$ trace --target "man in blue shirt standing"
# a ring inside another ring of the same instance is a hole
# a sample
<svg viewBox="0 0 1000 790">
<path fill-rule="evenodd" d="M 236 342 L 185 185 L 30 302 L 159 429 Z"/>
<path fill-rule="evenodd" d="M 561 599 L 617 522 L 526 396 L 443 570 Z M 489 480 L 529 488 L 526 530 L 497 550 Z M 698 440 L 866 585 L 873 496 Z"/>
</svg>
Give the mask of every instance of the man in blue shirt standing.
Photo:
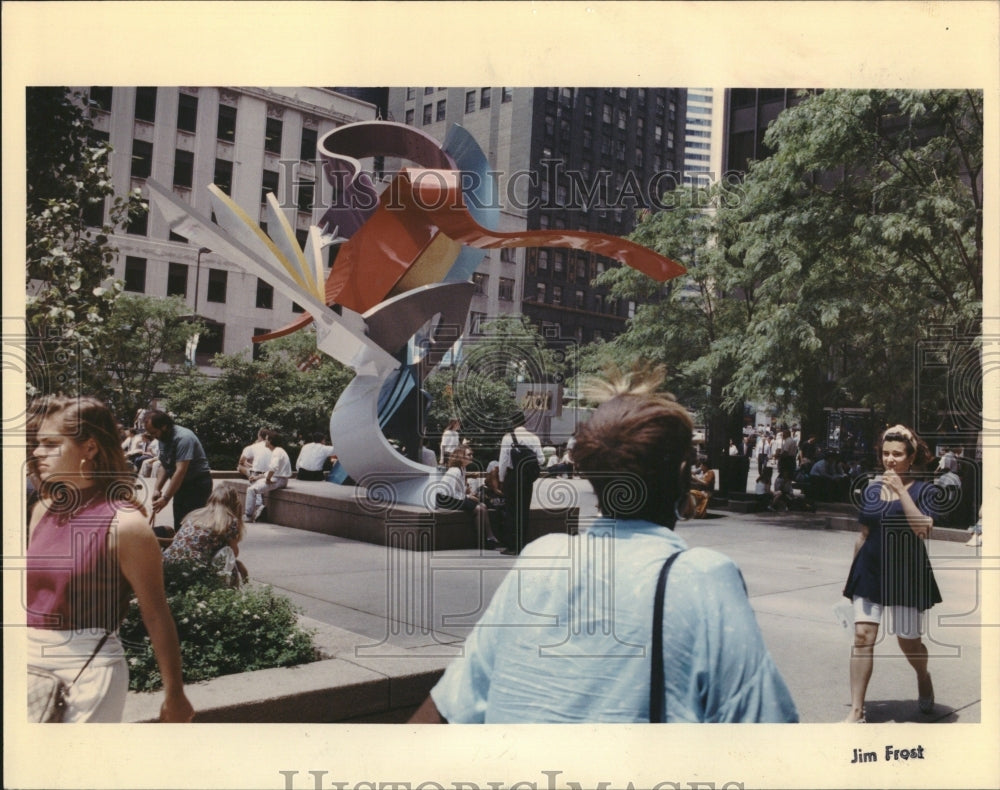
<svg viewBox="0 0 1000 790">
<path fill-rule="evenodd" d="M 764 644 L 738 568 L 728 557 L 707 548 L 690 549 L 672 530 L 676 520 L 689 510 L 692 421 L 683 407 L 656 391 L 663 377 L 634 375 L 593 386 L 587 396 L 601 404 L 578 431 L 574 457 L 578 472 L 592 482 L 602 516 L 582 528 L 577 536 L 549 534 L 527 545 L 465 643 L 462 657 L 453 662 L 410 721 L 421 723 L 563 723 L 642 722 L 651 720 L 654 590 L 666 557 L 679 555 L 668 576 L 662 617 L 663 685 L 655 701 L 666 722 L 796 722 L 799 717 L 787 687 Z"/>
<path fill-rule="evenodd" d="M 200 440 L 192 431 L 174 423 L 173 418 L 163 411 L 155 410 L 147 413 L 145 419 L 146 432 L 159 441 L 159 458 L 161 465 L 157 475 L 152 504 L 153 512 L 159 512 L 173 499 L 174 531 L 178 531 L 185 515 L 205 505 L 212 490 L 212 483 L 209 464 Z"/>
</svg>

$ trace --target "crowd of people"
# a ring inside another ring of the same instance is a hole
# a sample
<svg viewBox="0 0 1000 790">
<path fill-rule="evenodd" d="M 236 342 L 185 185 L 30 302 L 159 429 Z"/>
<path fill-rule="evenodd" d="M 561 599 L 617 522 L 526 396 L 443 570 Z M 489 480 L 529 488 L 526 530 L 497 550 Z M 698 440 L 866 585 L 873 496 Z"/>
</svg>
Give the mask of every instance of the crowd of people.
<svg viewBox="0 0 1000 790">
<path fill-rule="evenodd" d="M 599 518 L 570 540 L 610 542 L 613 552 L 573 551 L 585 566 L 574 578 L 617 606 L 614 645 L 601 643 L 606 667 L 596 674 L 579 658 L 595 648 L 584 634 L 551 662 L 530 662 L 551 636 L 545 629 L 496 629 L 491 624 L 516 622 L 518 611 L 559 611 L 559 622 L 575 622 L 588 596 L 567 594 L 564 580 L 526 584 L 516 573 L 507 576 L 454 662 L 413 719 L 420 722 L 697 721 L 796 721 L 795 705 L 760 636 L 738 569 L 724 554 L 688 547 L 673 531 L 677 519 L 703 517 L 717 485 L 714 469 L 694 452 L 691 419 L 678 404 L 641 379 L 628 376 L 596 384 L 591 395 L 600 404 L 561 452 L 546 448 L 517 411 L 499 441 L 498 455 L 479 476 L 468 473 L 476 458 L 456 419 L 447 426 L 435 463 L 444 461 L 436 505 L 464 513 L 486 548 L 529 559 L 556 551 L 554 535 L 533 539 L 529 521 L 533 487 L 542 475 L 583 476 L 598 498 Z M 238 555 L 247 525 L 262 517 L 269 494 L 297 480 L 325 480 L 337 458 L 328 436 L 312 434 L 292 462 L 281 433 L 262 427 L 237 460 L 247 487 L 213 482 L 199 437 L 161 410 L 144 410 L 130 429 L 117 425 L 108 406 L 95 399 L 50 397 L 34 407 L 29 475 L 37 497 L 29 513 L 27 605 L 30 662 L 35 673 L 55 673 L 67 688 L 64 722 L 120 720 L 129 674 L 116 633 L 131 594 L 136 596 L 164 678 L 163 721 L 190 721 L 195 714 L 183 690 L 180 649 L 164 591 L 163 568 L 177 562 L 213 567 L 237 586 L 249 577 Z M 865 700 L 878 630 L 887 626 L 916 674 L 919 710 L 931 714 L 935 703 L 923 633 L 924 612 L 942 600 L 924 543 L 962 489 L 955 452 L 933 459 L 925 443 L 909 428 L 899 424 L 884 431 L 878 443 L 879 475 L 864 486 L 859 517 L 861 529 L 842 593 L 853 603 L 855 636 L 849 667 L 851 722 L 866 722 Z M 784 430 L 730 443 L 736 451 L 759 462 L 756 494 L 767 508 L 796 507 L 801 467 L 832 488 L 859 478 L 832 453 L 823 453 L 815 439 Z M 662 687 L 642 680 L 649 667 L 617 655 L 620 645 L 649 643 L 650 606 L 669 590 L 662 616 L 672 636 L 663 640 Z M 157 465 L 148 510 L 138 495 L 137 478 L 150 461 Z M 173 528 L 159 533 L 152 528 L 156 515 L 172 502 Z M 668 560 L 679 559 L 667 584 Z M 981 545 L 980 526 L 968 545 Z"/>
</svg>

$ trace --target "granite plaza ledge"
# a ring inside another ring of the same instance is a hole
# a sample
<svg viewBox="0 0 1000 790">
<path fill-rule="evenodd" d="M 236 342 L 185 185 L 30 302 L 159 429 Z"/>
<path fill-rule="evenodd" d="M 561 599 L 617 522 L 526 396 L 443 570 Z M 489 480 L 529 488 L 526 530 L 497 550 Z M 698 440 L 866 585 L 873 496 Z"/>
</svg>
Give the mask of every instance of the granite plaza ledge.
<svg viewBox="0 0 1000 790">
<path fill-rule="evenodd" d="M 368 499 L 366 489 L 321 481 L 302 481 L 292 478 L 286 488 L 269 492 L 265 495 L 266 511 L 264 518 L 266 522 L 374 544 L 416 551 L 435 551 L 476 548 L 482 545 L 483 536 L 479 536 L 468 513 L 395 503 L 385 504 Z M 546 496 L 547 501 L 539 501 L 538 490 L 532 506 L 525 543 L 549 533 L 577 534 L 579 525 L 579 509 L 569 491 L 561 491 L 558 487 Z M 212 475 L 230 482 L 245 493 L 248 482 L 221 474 Z"/>
</svg>

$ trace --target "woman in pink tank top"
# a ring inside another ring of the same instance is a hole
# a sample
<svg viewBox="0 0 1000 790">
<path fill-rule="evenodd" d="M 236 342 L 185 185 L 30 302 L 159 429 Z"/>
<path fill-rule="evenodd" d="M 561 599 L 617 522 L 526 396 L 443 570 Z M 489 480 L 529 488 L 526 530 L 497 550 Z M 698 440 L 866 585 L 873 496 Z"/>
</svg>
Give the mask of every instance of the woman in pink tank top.
<svg viewBox="0 0 1000 790">
<path fill-rule="evenodd" d="M 29 663 L 53 671 L 70 684 L 64 722 L 121 721 L 128 685 L 128 668 L 117 632 L 132 593 L 137 597 L 163 680 L 165 694 L 160 721 L 187 722 L 195 713 L 183 690 L 179 638 L 165 597 L 160 547 L 143 511 L 133 497 L 134 472 L 123 454 L 115 420 L 106 405 L 93 398 L 49 397 L 33 405 L 33 448 L 29 457 L 29 471 L 39 487 L 39 499 L 30 515 L 27 560 L 27 612 Z"/>
</svg>

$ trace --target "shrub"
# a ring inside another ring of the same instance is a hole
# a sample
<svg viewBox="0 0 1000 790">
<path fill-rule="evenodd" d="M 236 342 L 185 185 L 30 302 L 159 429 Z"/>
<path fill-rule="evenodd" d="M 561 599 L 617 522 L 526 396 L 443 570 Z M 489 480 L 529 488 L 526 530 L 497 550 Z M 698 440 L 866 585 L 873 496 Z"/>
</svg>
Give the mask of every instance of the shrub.
<svg viewBox="0 0 1000 790">
<path fill-rule="evenodd" d="M 286 597 L 276 594 L 270 586 L 245 585 L 239 588 L 231 588 L 224 579 L 212 570 L 186 563 L 166 565 L 164 571 L 168 602 L 176 624 L 181 647 L 184 682 L 194 682 L 224 675 L 309 662 L 318 658 L 312 639 L 314 632 L 301 628 L 297 621 L 298 610 Z M 137 602 L 133 597 L 120 631 L 129 666 L 131 691 L 154 691 L 163 685 L 151 643 L 143 625 Z"/>
</svg>

